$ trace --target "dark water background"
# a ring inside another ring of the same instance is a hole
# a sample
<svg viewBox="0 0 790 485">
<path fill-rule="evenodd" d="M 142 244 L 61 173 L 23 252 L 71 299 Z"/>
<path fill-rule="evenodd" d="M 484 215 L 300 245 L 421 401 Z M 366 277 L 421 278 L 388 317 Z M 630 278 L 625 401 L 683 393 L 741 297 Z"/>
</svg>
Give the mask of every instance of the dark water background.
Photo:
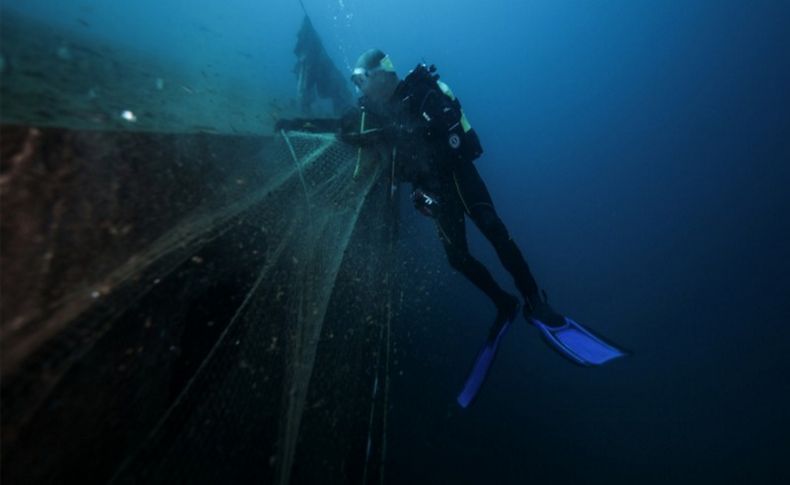
<svg viewBox="0 0 790 485">
<path fill-rule="evenodd" d="M 406 291 L 409 320 L 398 327 L 398 374 L 394 382 L 386 475 L 390 483 L 782 483 L 790 478 L 782 460 L 790 454 L 790 367 L 786 355 L 790 342 L 790 216 L 790 88 L 790 4 L 782 1 L 561 2 L 343 1 L 304 1 L 331 55 L 343 69 L 363 50 L 376 45 L 389 53 L 401 75 L 419 61 L 433 62 L 461 100 L 487 151 L 477 163 L 499 211 L 555 306 L 634 351 L 634 355 L 601 369 L 574 368 L 546 349 L 533 329 L 517 325 L 505 341 L 488 384 L 471 410 L 459 411 L 454 396 L 492 318 L 493 307 L 446 264 L 430 221 L 407 212 L 401 247 L 405 268 L 418 273 Z M 292 47 L 302 17 L 298 2 L 232 2 L 138 2 L 120 7 L 113 2 L 4 2 L 9 7 L 178 65 L 195 75 L 206 62 L 225 73 L 238 89 L 264 89 L 278 97 L 293 93 Z M 470 230 L 471 250 L 512 288 L 486 241 Z"/>
</svg>

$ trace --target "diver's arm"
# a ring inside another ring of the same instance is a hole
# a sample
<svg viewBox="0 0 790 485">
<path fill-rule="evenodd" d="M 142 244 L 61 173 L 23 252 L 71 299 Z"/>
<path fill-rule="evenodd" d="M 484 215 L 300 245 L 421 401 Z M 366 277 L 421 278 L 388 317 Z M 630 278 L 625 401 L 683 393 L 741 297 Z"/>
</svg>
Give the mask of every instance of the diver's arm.
<svg viewBox="0 0 790 485">
<path fill-rule="evenodd" d="M 274 130 L 278 133 L 282 131 L 290 132 L 291 131 L 334 134 L 343 142 L 356 146 L 370 146 L 388 141 L 390 134 L 390 130 L 383 128 L 364 129 L 360 131 L 360 118 L 359 113 L 348 113 L 342 118 L 337 119 L 329 118 L 306 118 L 280 119 L 275 123 Z"/>
<path fill-rule="evenodd" d="M 352 108 L 347 111 L 341 119 L 341 124 L 338 136 L 340 140 L 351 145 L 364 147 L 376 145 L 396 143 L 399 132 L 395 124 L 391 121 L 380 117 L 362 108 Z"/>
</svg>

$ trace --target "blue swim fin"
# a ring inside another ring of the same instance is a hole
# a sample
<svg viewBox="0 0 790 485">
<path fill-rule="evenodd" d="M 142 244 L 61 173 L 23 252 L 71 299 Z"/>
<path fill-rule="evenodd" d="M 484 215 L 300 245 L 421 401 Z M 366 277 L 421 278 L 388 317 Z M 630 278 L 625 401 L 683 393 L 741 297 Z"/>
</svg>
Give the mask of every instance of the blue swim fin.
<svg viewBox="0 0 790 485">
<path fill-rule="evenodd" d="M 488 374 L 491 365 L 496 355 L 501 338 L 506 334 L 512 320 L 506 320 L 502 325 L 493 329 L 485 343 L 479 352 L 462 390 L 457 397 L 457 402 L 462 408 L 466 408 L 474 399 L 478 393 Z"/>
<path fill-rule="evenodd" d="M 559 326 L 549 326 L 533 317 L 529 320 L 540 330 L 545 340 L 565 357 L 578 364 L 586 366 L 600 365 L 619 357 L 626 356 L 626 352 L 604 341 L 568 317 L 563 317 L 566 324 Z"/>
</svg>

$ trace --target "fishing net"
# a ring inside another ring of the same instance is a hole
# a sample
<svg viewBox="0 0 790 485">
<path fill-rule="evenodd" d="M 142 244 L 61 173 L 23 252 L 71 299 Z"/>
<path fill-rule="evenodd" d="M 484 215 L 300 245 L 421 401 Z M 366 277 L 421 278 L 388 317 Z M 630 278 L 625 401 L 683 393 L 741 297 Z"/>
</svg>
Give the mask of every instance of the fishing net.
<svg viewBox="0 0 790 485">
<path fill-rule="evenodd" d="M 287 133 L 274 137 L 235 137 L 86 132 L 2 126 L 4 170 L 3 179 L 3 420 L 4 476 L 12 482 L 42 483 L 75 479 L 102 482 L 276 482 L 310 481 L 313 473 L 359 476 L 371 466 L 368 445 L 384 411 L 371 411 L 382 398 L 385 331 L 392 319 L 391 249 L 395 217 L 386 166 L 325 134 Z"/>
<path fill-rule="evenodd" d="M 145 59 L 3 11 L 0 99 L 0 331 L 2 386 L 2 483 L 381 483 L 384 472 L 391 331 L 399 300 L 392 258 L 397 206 L 387 158 L 338 142 L 332 134 L 271 131 L 265 102 L 248 98 L 241 113 L 227 90 L 180 80 L 181 73 L 148 64 Z"/>
</svg>

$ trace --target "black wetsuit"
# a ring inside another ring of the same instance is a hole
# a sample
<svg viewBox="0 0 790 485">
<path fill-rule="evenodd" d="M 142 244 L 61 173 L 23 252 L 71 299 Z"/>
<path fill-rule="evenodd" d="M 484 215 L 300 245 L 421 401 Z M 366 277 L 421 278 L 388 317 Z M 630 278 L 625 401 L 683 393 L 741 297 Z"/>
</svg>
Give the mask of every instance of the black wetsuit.
<svg viewBox="0 0 790 485">
<path fill-rule="evenodd" d="M 394 121 L 397 130 L 391 140 L 397 148 L 395 162 L 400 179 L 413 183 L 413 187 L 435 195 L 438 203 L 432 209 L 440 237 L 451 266 L 460 272 L 494 301 L 498 308 L 508 305 L 511 298 L 496 282 L 484 265 L 471 255 L 468 248 L 465 225 L 465 215 L 469 216 L 495 249 L 502 263 L 514 279 L 516 286 L 525 299 L 537 295 L 538 287 L 523 256 L 496 211 L 489 193 L 473 162 L 482 152 L 477 136 L 466 121 L 459 103 L 446 86 L 438 83 L 424 72 L 416 79 L 413 71 L 399 85 L 386 107 L 386 113 L 378 113 L 383 118 Z M 360 104 L 365 108 L 363 99 Z"/>
</svg>

